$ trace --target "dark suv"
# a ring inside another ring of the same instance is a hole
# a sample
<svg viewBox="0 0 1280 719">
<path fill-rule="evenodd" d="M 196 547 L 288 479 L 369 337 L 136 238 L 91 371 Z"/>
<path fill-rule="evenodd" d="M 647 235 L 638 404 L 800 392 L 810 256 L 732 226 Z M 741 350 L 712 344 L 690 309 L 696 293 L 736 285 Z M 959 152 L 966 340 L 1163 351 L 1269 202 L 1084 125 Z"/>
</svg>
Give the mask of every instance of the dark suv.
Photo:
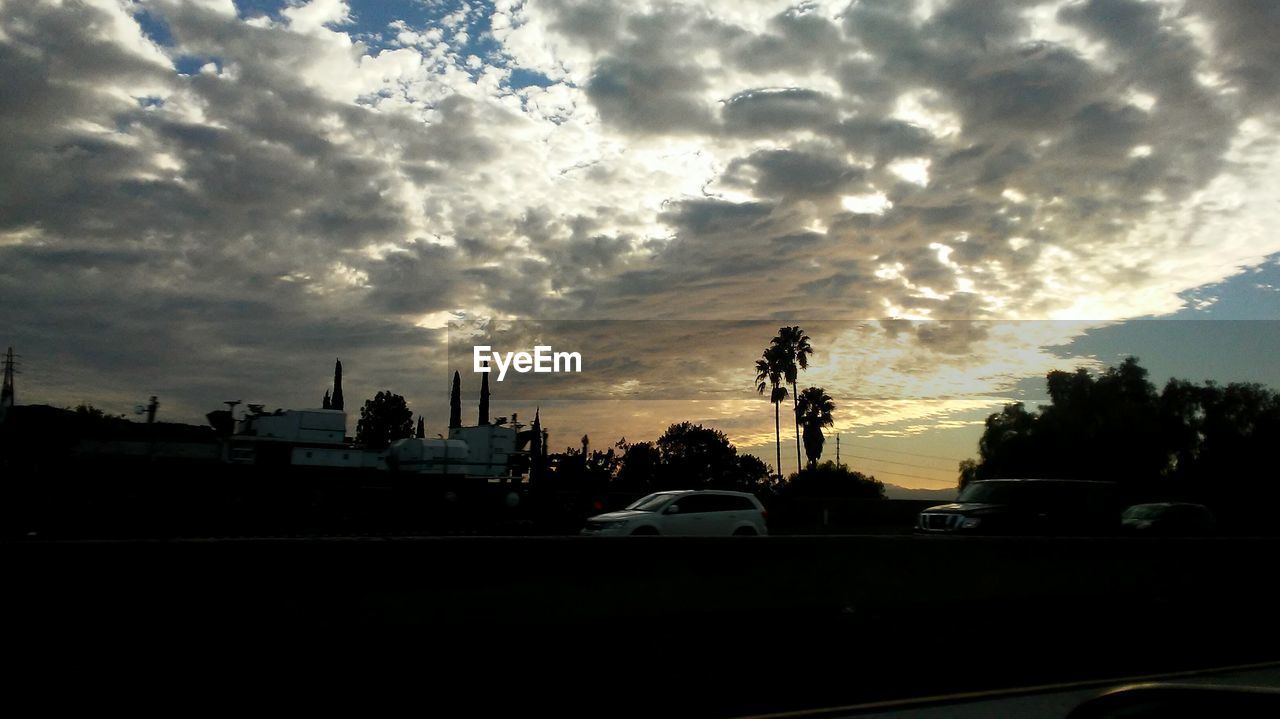
<svg viewBox="0 0 1280 719">
<path fill-rule="evenodd" d="M 1119 530 L 1119 517 L 1123 507 L 1115 484 L 1110 482 L 1048 479 L 995 479 L 971 482 L 960 493 L 955 503 L 930 507 L 919 514 L 916 527 L 917 533 L 936 534 L 1076 535 L 1116 534 Z"/>
</svg>

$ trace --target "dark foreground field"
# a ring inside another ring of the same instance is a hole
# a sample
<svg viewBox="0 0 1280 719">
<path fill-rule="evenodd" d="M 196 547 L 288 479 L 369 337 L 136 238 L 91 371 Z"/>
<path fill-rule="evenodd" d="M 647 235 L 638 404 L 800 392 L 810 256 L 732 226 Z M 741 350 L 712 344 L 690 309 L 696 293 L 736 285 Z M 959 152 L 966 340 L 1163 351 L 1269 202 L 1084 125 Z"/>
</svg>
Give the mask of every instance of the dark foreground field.
<svg viewBox="0 0 1280 719">
<path fill-rule="evenodd" d="M 1267 580 L 1280 540 L 967 539 L 907 537 L 777 537 L 733 540 L 656 538 L 480 538 L 82 542 L 11 542 L 0 545 L 7 581 L 4 624 L 11 686 L 52 708 L 67 703 L 184 713 L 214 704 L 270 712 L 354 701 L 370 713 L 401 706 L 425 716 L 720 716 L 1280 659 L 1280 630 Z"/>
</svg>

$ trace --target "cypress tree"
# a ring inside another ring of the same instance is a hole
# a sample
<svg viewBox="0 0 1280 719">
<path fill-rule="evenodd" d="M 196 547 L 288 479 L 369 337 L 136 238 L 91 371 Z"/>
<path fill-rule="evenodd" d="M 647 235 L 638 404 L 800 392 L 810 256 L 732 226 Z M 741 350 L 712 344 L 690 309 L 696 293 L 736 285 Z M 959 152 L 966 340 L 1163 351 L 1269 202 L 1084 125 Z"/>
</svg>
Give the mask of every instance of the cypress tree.
<svg viewBox="0 0 1280 719">
<path fill-rule="evenodd" d="M 331 403 L 331 408 L 337 410 L 344 410 L 344 403 L 342 385 L 342 366 L 340 361 L 335 360 L 334 388 Z"/>
<path fill-rule="evenodd" d="M 449 428 L 461 427 L 460 374 L 455 370 L 450 397 L 450 413 Z"/>
</svg>

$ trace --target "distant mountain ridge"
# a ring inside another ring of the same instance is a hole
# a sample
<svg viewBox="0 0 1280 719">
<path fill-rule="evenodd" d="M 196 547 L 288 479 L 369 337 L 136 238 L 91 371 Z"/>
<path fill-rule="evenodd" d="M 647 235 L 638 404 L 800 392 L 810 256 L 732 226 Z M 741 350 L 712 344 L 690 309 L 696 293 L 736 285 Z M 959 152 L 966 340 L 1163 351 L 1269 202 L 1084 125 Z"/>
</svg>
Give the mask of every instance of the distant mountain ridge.
<svg viewBox="0 0 1280 719">
<path fill-rule="evenodd" d="M 935 488 L 909 488 L 887 483 L 884 486 L 886 499 L 905 499 L 951 501 L 955 499 L 958 491 L 956 487 Z"/>
</svg>

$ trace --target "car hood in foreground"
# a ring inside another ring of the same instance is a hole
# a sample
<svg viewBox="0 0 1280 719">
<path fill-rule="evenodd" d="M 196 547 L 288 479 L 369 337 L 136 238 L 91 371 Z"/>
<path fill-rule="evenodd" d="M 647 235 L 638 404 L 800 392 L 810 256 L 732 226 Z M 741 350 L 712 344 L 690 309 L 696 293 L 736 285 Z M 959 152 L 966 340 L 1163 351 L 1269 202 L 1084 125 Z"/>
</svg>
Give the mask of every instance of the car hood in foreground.
<svg viewBox="0 0 1280 719">
<path fill-rule="evenodd" d="M 980 503 L 949 503 L 951 504 L 936 505 L 923 510 L 922 513 L 943 513 L 966 514 L 981 513 L 1006 509 L 1007 505 Z"/>
<path fill-rule="evenodd" d="M 650 517 L 654 516 L 654 512 L 649 512 L 634 510 L 620 510 L 590 517 L 589 521 L 607 522 L 628 520 L 639 517 Z"/>
</svg>

